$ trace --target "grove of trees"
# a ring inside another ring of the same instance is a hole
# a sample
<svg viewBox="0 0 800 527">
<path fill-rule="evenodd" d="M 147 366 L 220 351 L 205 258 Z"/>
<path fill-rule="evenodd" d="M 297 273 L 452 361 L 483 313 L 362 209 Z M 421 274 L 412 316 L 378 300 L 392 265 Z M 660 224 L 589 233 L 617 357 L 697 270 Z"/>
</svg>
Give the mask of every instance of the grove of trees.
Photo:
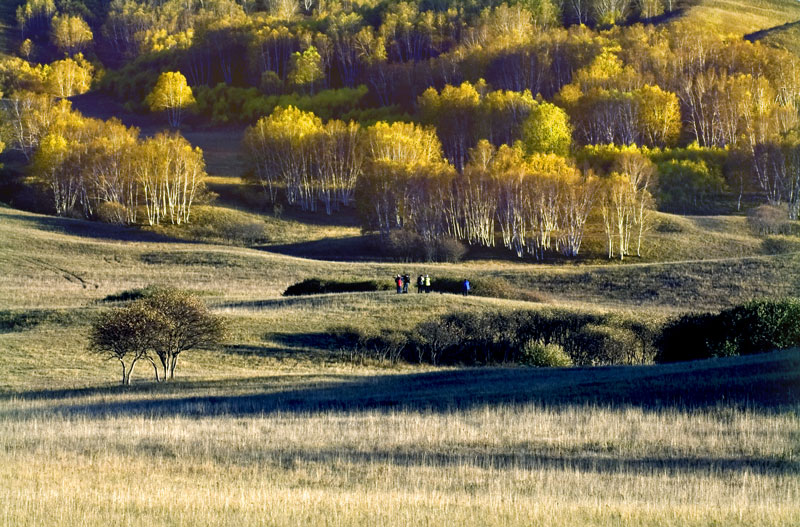
<svg viewBox="0 0 800 527">
<path fill-rule="evenodd" d="M 115 119 L 104 121 L 86 118 L 72 110 L 69 101 L 31 92 L 18 92 L 9 99 L 7 107 L 7 131 L 17 149 L 30 160 L 29 173 L 33 184 L 46 189 L 54 211 L 60 215 L 75 214 L 119 223 L 136 224 L 142 213 L 148 224 L 153 225 L 167 221 L 177 225 L 189 221 L 192 206 L 204 193 L 205 166 L 201 150 L 193 147 L 178 133 L 160 133 L 150 138 L 140 138 L 138 129 L 125 126 Z"/>
<path fill-rule="evenodd" d="M 176 129 L 190 111 L 194 123 L 247 123 L 243 144 L 256 181 L 270 201 L 329 214 L 354 205 L 365 229 L 379 232 L 385 241 L 397 230 L 411 231 L 426 241 L 456 239 L 470 245 L 506 247 L 518 256 L 578 255 L 588 223 L 605 231 L 609 258 L 641 254 L 652 211 L 709 212 L 722 195 L 733 195 L 738 209 L 747 193 L 784 210 L 793 221 L 800 213 L 798 130 L 800 121 L 800 56 L 683 21 L 673 0 L 468 0 L 464 1 L 216 0 L 27 0 L 18 7 L 19 56 L 0 56 L 0 89 L 10 96 L 4 110 L 8 144 L 30 159 L 32 179 L 49 190 L 55 211 L 129 222 L 189 222 L 191 206 L 202 193 L 203 158 L 177 135 L 165 134 L 143 140 L 117 122 L 102 123 L 78 117 L 62 99 L 96 88 L 106 91 L 134 110 L 165 111 Z"/>
</svg>

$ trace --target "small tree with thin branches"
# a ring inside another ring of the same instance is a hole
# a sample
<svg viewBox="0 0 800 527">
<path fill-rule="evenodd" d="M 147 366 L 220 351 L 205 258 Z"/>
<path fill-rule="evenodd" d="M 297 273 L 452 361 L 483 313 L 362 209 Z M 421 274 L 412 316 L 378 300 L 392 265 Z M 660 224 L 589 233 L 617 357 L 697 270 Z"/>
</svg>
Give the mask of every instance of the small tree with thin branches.
<svg viewBox="0 0 800 527">
<path fill-rule="evenodd" d="M 139 301 L 145 308 L 157 314 L 166 322 L 155 334 L 151 347 L 161 363 L 164 381 L 173 378 L 179 355 L 183 352 L 192 349 L 205 348 L 215 345 L 224 337 L 224 326 L 221 317 L 212 314 L 204 303 L 193 294 L 173 289 L 158 290 L 152 295 Z"/>
<path fill-rule="evenodd" d="M 122 368 L 122 385 L 129 385 L 132 371 L 139 360 L 146 360 L 153 366 L 156 382 L 173 379 L 179 356 L 182 352 L 192 349 L 206 348 L 218 343 L 224 336 L 224 326 L 222 318 L 212 314 L 201 300 L 191 293 L 172 289 L 157 289 L 144 297 L 123 308 L 115 309 L 101 316 L 94 325 L 90 335 L 89 350 L 118 360 Z"/>
<path fill-rule="evenodd" d="M 149 360 L 155 369 L 155 364 L 149 354 L 156 335 L 162 333 L 166 327 L 166 322 L 161 315 L 142 303 L 138 303 L 103 314 L 93 326 L 90 337 L 89 350 L 119 361 L 122 371 L 121 385 L 129 385 L 132 372 L 137 362 L 143 359 Z M 156 367 L 156 378 L 158 381 L 158 371 Z"/>
</svg>

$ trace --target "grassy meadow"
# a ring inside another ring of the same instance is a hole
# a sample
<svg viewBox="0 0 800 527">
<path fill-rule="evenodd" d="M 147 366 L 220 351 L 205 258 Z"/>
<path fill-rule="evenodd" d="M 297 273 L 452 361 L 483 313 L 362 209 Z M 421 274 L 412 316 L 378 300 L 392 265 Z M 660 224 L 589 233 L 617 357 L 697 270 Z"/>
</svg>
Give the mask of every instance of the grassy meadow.
<svg viewBox="0 0 800 527">
<path fill-rule="evenodd" d="M 699 24 L 704 24 L 717 29 L 727 34 L 743 36 L 799 21 L 800 17 L 800 4 L 793 0 L 701 0 L 692 4 L 686 11 L 685 15 L 690 20 Z"/>
<path fill-rule="evenodd" d="M 295 257 L 273 251 L 176 239 L 157 233 L 0 209 L 0 525 L 210 525 L 503 525 L 782 526 L 800 523 L 800 351 L 660 366 L 545 369 L 515 367 L 470 368 L 352 363 L 323 341 L 326 330 L 344 324 L 377 329 L 413 324 L 450 311 L 529 308 L 613 311 L 660 318 L 684 310 L 722 307 L 754 297 L 800 295 L 800 254 L 767 254 L 741 218 L 687 218 L 663 215 L 659 245 L 702 248 L 708 238 L 719 241 L 702 255 L 676 254 L 674 263 L 647 261 L 610 265 L 537 265 L 478 260 L 455 264 L 346 263 Z M 87 353 L 85 335 L 95 314 L 114 305 L 113 294 L 150 284 L 170 284 L 196 291 L 229 322 L 230 334 L 220 349 L 185 353 L 173 384 L 155 385 L 147 365 L 137 365 L 132 388 L 119 389 L 117 366 Z M 453 276 L 494 276 L 541 297 L 540 302 L 434 294 L 354 293 L 285 298 L 279 295 L 290 284 L 310 276 L 386 279 L 401 271 Z"/>
</svg>

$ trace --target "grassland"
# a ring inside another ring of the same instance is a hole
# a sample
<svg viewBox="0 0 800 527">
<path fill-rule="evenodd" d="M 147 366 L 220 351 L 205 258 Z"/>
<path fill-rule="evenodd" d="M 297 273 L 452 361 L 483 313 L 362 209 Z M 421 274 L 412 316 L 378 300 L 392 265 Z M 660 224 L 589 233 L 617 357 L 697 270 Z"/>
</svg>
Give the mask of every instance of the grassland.
<svg viewBox="0 0 800 527">
<path fill-rule="evenodd" d="M 16 392 L 0 399 L 0 521 L 4 525 L 564 525 L 747 525 L 786 526 L 800 522 L 800 420 L 794 410 L 766 409 L 741 397 L 756 386 L 781 387 L 769 393 L 792 394 L 787 389 L 797 385 L 800 355 L 796 352 L 668 367 L 618 368 L 572 371 L 547 370 L 452 370 L 427 373 L 272 374 L 249 378 L 184 381 L 171 386 Z M 720 403 L 696 407 L 685 406 L 673 388 L 690 382 Z M 728 388 L 741 382 L 738 396 Z"/>
<path fill-rule="evenodd" d="M 687 10 L 685 15 L 690 21 L 712 27 L 725 34 L 741 36 L 795 22 L 800 21 L 800 3 L 794 0 L 701 0 Z"/>
<path fill-rule="evenodd" d="M 238 525 L 523 525 L 782 526 L 800 523 L 800 353 L 796 350 L 742 358 L 660 366 L 579 369 L 451 368 L 348 363 L 323 341 L 326 328 L 344 324 L 376 328 L 406 326 L 448 311 L 552 307 L 604 311 L 634 311 L 643 317 L 662 317 L 679 310 L 722 307 L 754 296 L 800 295 L 800 257 L 795 253 L 768 255 L 740 218 L 660 216 L 659 247 L 676 247 L 675 259 L 692 254 L 676 252 L 681 236 L 696 250 L 714 240 L 704 259 L 601 265 L 534 265 L 503 261 L 470 261 L 460 264 L 408 264 L 311 260 L 260 249 L 177 240 L 158 233 L 0 209 L 0 525 Z M 170 284 L 195 290 L 230 324 L 230 335 L 218 350 L 188 352 L 181 360 L 175 384 L 153 385 L 147 367 L 138 368 L 131 389 L 117 388 L 117 367 L 85 352 L 85 334 L 95 313 L 112 305 L 105 298 L 146 284 Z M 475 297 L 380 293 L 279 297 L 287 285 L 309 276 L 388 279 L 398 271 L 439 275 L 497 276 L 523 289 L 539 291 L 543 303 Z"/>
</svg>

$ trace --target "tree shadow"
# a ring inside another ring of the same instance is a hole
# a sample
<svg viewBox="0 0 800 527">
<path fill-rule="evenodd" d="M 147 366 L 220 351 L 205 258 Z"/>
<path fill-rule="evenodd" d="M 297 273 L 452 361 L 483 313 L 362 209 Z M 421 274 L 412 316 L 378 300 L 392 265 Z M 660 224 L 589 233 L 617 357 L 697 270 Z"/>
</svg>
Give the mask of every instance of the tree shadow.
<svg viewBox="0 0 800 527">
<path fill-rule="evenodd" d="M 774 33 L 778 33 L 785 30 L 795 27 L 800 27 L 800 21 L 796 21 L 792 22 L 789 22 L 776 26 L 757 31 L 746 35 L 744 35 L 744 39 L 750 42 L 755 42 L 763 39 Z"/>
<path fill-rule="evenodd" d="M 258 300 L 215 303 L 213 308 L 220 309 L 244 309 L 257 310 L 280 309 L 294 307 L 316 307 L 327 306 L 334 300 L 348 299 L 354 296 L 365 297 L 381 295 L 387 295 L 391 291 L 367 291 L 365 292 L 323 293 L 324 294 L 302 295 Z"/>
<path fill-rule="evenodd" d="M 501 452 L 404 451 L 392 450 L 318 450 L 314 451 L 297 449 L 282 450 L 273 455 L 285 469 L 316 463 L 330 466 L 338 463 L 369 464 L 389 464 L 405 467 L 438 467 L 442 468 L 471 466 L 493 470 L 547 470 L 570 471 L 585 473 L 638 474 L 654 472 L 672 477 L 684 473 L 742 474 L 743 470 L 753 474 L 792 475 L 800 473 L 800 464 L 784 459 L 757 457 L 719 457 L 699 456 L 695 457 L 665 452 L 658 456 L 630 457 L 613 453 L 599 453 L 583 451 L 578 455 L 554 451 L 556 447 L 544 447 L 533 450 L 529 444 L 506 445 Z"/>
<path fill-rule="evenodd" d="M 285 375 L 252 379 L 169 383 L 154 388 L 151 397 L 134 400 L 116 400 L 97 402 L 65 401 L 52 409 L 65 415 L 114 416 L 121 415 L 176 416 L 199 416 L 261 415 L 273 413 L 290 413 L 376 411 L 395 409 L 442 412 L 494 405 L 532 404 L 547 407 L 565 407 L 591 405 L 602 407 L 634 407 L 648 410 L 739 407 L 768 412 L 800 409 L 800 349 L 764 355 L 690 362 L 661 366 L 631 366 L 555 369 L 493 367 L 489 368 L 467 368 L 420 373 L 365 376 L 349 375 L 315 375 L 297 379 L 297 383 L 287 388 Z M 125 391 L 103 387 L 63 392 L 22 392 L 9 395 L 20 399 L 81 397 L 101 393 L 129 393 Z M 232 385 L 241 392 L 234 395 L 207 395 L 210 389 L 224 390 Z M 153 389 L 150 385 L 135 385 L 130 393 L 141 394 Z M 162 393 L 170 393 L 170 398 L 159 398 Z"/>
<path fill-rule="evenodd" d="M 328 261 L 395 261 L 396 259 L 380 256 L 377 241 L 377 235 L 362 235 L 357 236 L 338 238 L 329 238 L 313 241 L 284 244 L 260 246 L 255 248 L 266 251 L 290 256 Z"/>
</svg>

